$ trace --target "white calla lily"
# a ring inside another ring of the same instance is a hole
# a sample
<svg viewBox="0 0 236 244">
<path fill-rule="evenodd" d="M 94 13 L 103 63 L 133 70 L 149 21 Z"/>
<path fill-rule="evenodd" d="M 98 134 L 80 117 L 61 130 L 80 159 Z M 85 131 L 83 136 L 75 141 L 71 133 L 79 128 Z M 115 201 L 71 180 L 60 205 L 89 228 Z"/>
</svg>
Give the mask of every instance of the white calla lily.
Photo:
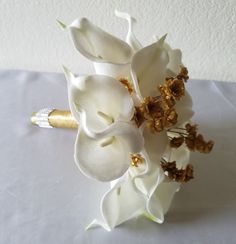
<svg viewBox="0 0 236 244">
<path fill-rule="evenodd" d="M 138 129 L 133 126 L 129 123 L 125 122 L 118 122 L 111 125 L 106 129 L 102 132 L 98 133 L 94 133 L 88 130 L 86 126 L 86 121 L 85 116 L 87 115 L 83 112 L 80 119 L 81 127 L 79 130 L 75 146 L 75 160 L 78 166 L 83 173 L 89 177 L 102 181 L 109 181 L 114 180 L 122 176 L 128 169 L 130 165 L 130 156 L 132 153 L 136 153 L 142 150 L 143 146 L 143 138 L 140 133 Z"/>
<path fill-rule="evenodd" d="M 126 145 L 123 140 L 118 137 L 104 137 L 103 139 L 97 140 L 86 135 L 86 134 L 82 129 L 78 134 L 75 149 L 75 159 L 79 167 L 84 174 L 92 178 L 97 179 L 101 181 L 110 181 L 122 176 L 126 172 L 129 167 L 130 163 L 130 152 L 127 150 Z"/>
<path fill-rule="evenodd" d="M 133 101 L 128 92 L 126 88 L 123 86 L 116 80 L 114 78 L 102 75 L 80 76 L 76 77 L 70 72 L 66 69 L 66 74 L 68 82 L 69 102 L 71 110 L 75 118 L 79 120 L 80 116 L 78 111 L 81 109 L 86 113 L 86 121 L 88 128 L 94 131 L 98 131 L 103 130 L 109 125 L 119 120 L 123 120 L 130 121 L 132 117 L 134 112 L 134 108 Z"/>
<path fill-rule="evenodd" d="M 158 93 L 157 86 L 161 84 L 165 79 L 166 69 L 169 59 L 167 52 L 162 48 L 166 35 L 160 39 L 160 40 L 149 46 L 145 47 L 139 51 L 135 54 L 132 60 L 131 68 L 131 72 L 135 88 L 138 95 L 140 95 L 140 100 L 143 97 L 152 96 L 156 96 Z"/>
<path fill-rule="evenodd" d="M 170 205 L 175 193 L 179 190 L 180 186 L 180 183 L 174 182 L 164 181 L 156 187 L 156 189 L 149 200 L 147 202 L 147 214 L 146 216 L 152 220 L 158 223 L 163 223 L 164 221 L 164 216 L 167 212 L 169 209 Z"/>
<path fill-rule="evenodd" d="M 136 191 L 134 185 L 133 181 L 131 176 L 127 173 L 123 179 L 116 184 L 109 192 L 105 194 L 101 202 L 102 214 L 107 224 L 112 228 L 132 218 L 141 214 L 144 210 L 145 203 L 145 199 L 140 192 Z"/>
<path fill-rule="evenodd" d="M 179 191 L 180 187 L 180 183 L 176 182 L 173 182 L 167 179 L 162 172 L 158 176 L 158 182 L 157 182 L 154 190 L 147 201 L 146 206 L 146 217 L 158 223 L 163 223 L 164 219 L 164 215 L 166 214 L 169 209 L 170 205 L 175 193 Z M 163 155 L 163 157 L 167 159 L 169 161 L 176 161 L 177 163 L 177 168 L 181 169 L 186 167 L 189 161 L 190 157 L 190 153 L 188 149 L 183 145 L 180 148 L 176 149 L 172 148 L 168 146 L 166 149 L 166 151 Z M 168 133 L 168 135 L 172 135 L 175 136 L 174 134 Z"/>
<path fill-rule="evenodd" d="M 115 12 L 116 16 L 124 19 L 127 20 L 128 24 L 128 32 L 126 37 L 126 41 L 130 46 L 132 49 L 134 53 L 140 50 L 142 47 L 141 43 L 139 42 L 133 32 L 133 26 L 136 21 L 137 20 L 127 13 L 123 12 L 122 12 L 115 10 Z"/>
<path fill-rule="evenodd" d="M 138 189 L 143 193 L 146 198 L 145 210 L 143 214 L 149 219 L 160 224 L 164 222 L 164 216 L 169 209 L 170 205 L 175 193 L 179 191 L 180 187 L 180 183 L 176 182 L 172 182 L 167 179 L 164 173 L 159 164 L 156 164 L 151 161 L 146 153 L 146 160 L 148 165 L 147 169 L 144 173 L 139 175 L 134 178 L 134 181 Z M 179 149 L 175 149 L 169 148 L 167 150 L 170 161 L 177 161 L 177 168 L 185 168 L 189 162 L 190 156 L 190 152 L 185 146 L 181 146 Z"/>
<path fill-rule="evenodd" d="M 165 76 L 174 76 L 178 74 L 180 70 L 180 67 L 183 66 L 182 61 L 182 53 L 180 49 L 172 49 L 168 43 L 164 42 L 163 47 L 167 52 L 169 57 L 169 62 L 167 66 L 167 75 Z M 154 36 L 154 40 L 157 41 L 160 39 L 156 36 Z"/>
<path fill-rule="evenodd" d="M 102 220 L 96 220 L 98 219 L 93 220 L 91 224 L 86 228 L 92 228 L 97 226 L 101 226 L 109 231 L 115 227 L 130 219 L 140 215 L 145 211 L 145 198 L 140 192 L 136 190 L 132 176 L 128 172 L 118 180 L 111 184 L 111 189 L 106 193 L 105 193 L 101 201 L 101 205 L 100 206 L 101 210 Z"/>
<path fill-rule="evenodd" d="M 82 18 L 74 21 L 69 27 L 72 39 L 75 46 L 78 51 L 94 63 L 95 68 L 97 74 L 102 74 L 114 76 L 116 77 L 117 73 L 122 71 L 122 75 L 127 75 L 132 54 L 132 50 L 129 45 L 125 42 L 109 34 L 93 24 L 86 18 Z"/>
</svg>

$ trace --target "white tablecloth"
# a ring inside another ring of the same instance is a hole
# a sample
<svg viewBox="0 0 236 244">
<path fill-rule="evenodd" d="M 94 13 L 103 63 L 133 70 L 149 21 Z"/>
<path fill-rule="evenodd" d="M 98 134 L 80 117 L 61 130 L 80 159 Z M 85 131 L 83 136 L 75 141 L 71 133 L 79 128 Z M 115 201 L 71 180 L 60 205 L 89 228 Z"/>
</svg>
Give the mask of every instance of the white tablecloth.
<svg viewBox="0 0 236 244">
<path fill-rule="evenodd" d="M 164 224 L 159 225 L 141 217 L 123 224 L 110 233 L 98 228 L 84 232 L 84 227 L 95 217 L 99 207 L 99 199 L 107 186 L 100 184 L 88 179 L 78 171 L 73 159 L 73 148 L 77 130 L 55 129 L 42 129 L 32 126 L 30 122 L 31 113 L 45 107 L 52 107 L 64 109 L 68 109 L 66 82 L 62 74 L 39 73 L 20 71 L 0 71 L 0 195 L 0 243 L 8 244 L 17 243 L 21 244 L 100 243 L 104 244 L 117 243 L 172 243 L 176 244 L 213 243 L 236 243 L 236 126 L 236 84 L 193 80 L 188 82 L 187 87 L 193 97 L 195 112 L 194 121 L 200 124 L 200 129 L 207 137 L 215 141 L 214 151 L 209 156 L 193 152 L 191 162 L 195 167 L 195 179 L 189 183 L 183 185 L 182 189 L 176 195 L 170 211 L 167 215 Z"/>
</svg>

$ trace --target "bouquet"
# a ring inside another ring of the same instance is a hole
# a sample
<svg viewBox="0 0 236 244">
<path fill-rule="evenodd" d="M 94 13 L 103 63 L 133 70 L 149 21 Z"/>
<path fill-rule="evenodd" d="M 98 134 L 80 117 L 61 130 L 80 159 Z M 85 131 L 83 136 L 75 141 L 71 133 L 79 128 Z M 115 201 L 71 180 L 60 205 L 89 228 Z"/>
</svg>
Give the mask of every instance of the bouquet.
<svg viewBox="0 0 236 244">
<path fill-rule="evenodd" d="M 209 153 L 213 146 L 213 141 L 206 141 L 202 135 L 198 133 L 198 126 L 191 121 L 193 114 L 191 95 L 186 91 L 185 84 L 189 78 L 187 69 L 182 62 L 182 55 L 180 49 L 173 49 L 166 43 L 166 35 L 156 40 L 150 45 L 143 47 L 134 35 L 133 26 L 135 19 L 128 14 L 116 11 L 117 16 L 127 21 L 128 31 L 125 42 L 104 31 L 85 18 L 78 19 L 68 26 L 58 21 L 61 26 L 69 31 L 76 49 L 93 63 L 95 70 L 95 74 L 89 75 L 74 75 L 68 68 L 64 67 L 64 71 L 68 84 L 68 91 L 70 110 L 69 115 L 72 122 L 69 127 L 78 127 L 78 133 L 75 145 L 75 162 L 82 173 L 89 178 L 109 183 L 111 188 L 105 193 L 100 202 L 101 218 L 93 220 L 87 227 L 101 226 L 109 230 L 132 218 L 142 215 L 157 223 L 163 223 L 164 217 L 170 206 L 174 195 L 180 188 L 181 182 L 187 182 L 194 178 L 194 167 L 189 163 L 190 151 L 197 151 L 203 153 Z M 52 126 L 53 113 L 59 112 L 53 109 L 39 111 L 34 118 L 37 125 Z M 63 123 L 68 123 L 68 113 L 67 118 Z"/>
</svg>

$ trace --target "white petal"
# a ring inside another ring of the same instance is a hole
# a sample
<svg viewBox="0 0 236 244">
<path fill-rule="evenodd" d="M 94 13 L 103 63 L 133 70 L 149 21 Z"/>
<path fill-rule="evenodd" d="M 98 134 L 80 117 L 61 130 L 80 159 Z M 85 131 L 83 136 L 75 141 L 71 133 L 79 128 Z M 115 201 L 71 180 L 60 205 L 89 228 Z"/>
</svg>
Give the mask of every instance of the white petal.
<svg viewBox="0 0 236 244">
<path fill-rule="evenodd" d="M 70 110 L 74 118 L 79 122 L 80 118 L 80 115 L 78 111 L 80 109 L 75 109 L 75 106 L 73 100 L 74 94 L 73 90 L 77 89 L 72 86 L 76 86 L 76 79 L 75 75 L 71 72 L 71 70 L 65 66 L 63 66 L 63 69 L 65 77 L 67 81 L 68 97 L 69 104 L 70 108 Z M 80 78 L 83 80 L 84 78 L 84 76 Z"/>
<path fill-rule="evenodd" d="M 74 21 L 69 27 L 73 42 L 77 50 L 83 55 L 95 63 L 95 68 L 99 74 L 116 75 L 112 72 L 118 73 L 116 72 L 122 67 L 122 71 L 126 70 L 130 62 L 132 55 L 132 51 L 128 44 L 104 31 L 90 22 L 90 21 L 85 18 L 81 18 Z M 121 76 L 126 74 L 120 74 Z M 115 66 L 118 65 L 118 67 Z"/>
<path fill-rule="evenodd" d="M 180 49 L 173 49 L 165 42 L 163 46 L 168 53 L 169 58 L 169 62 L 167 66 L 167 75 L 165 76 L 176 76 L 180 71 L 182 65 L 183 67 L 182 60 L 182 53 Z"/>
<path fill-rule="evenodd" d="M 84 18 L 75 20 L 69 27 L 74 44 L 78 51 L 80 51 L 84 56 L 93 61 L 100 62 L 104 62 L 124 64 L 129 62 L 132 54 L 130 47 L 126 43 L 119 39 L 104 31 L 90 22 L 87 18 Z"/>
<path fill-rule="evenodd" d="M 87 124 L 88 128 L 94 131 L 101 131 L 105 129 L 110 124 L 118 120 L 122 119 L 129 120 L 132 118 L 134 110 L 133 106 L 133 102 L 128 91 L 120 82 L 116 80 L 111 77 L 99 75 L 83 76 L 75 77 L 71 75 L 67 76 L 69 83 L 68 87 L 70 108 L 75 118 L 79 118 L 78 110 L 84 110 L 86 114 Z"/>
<path fill-rule="evenodd" d="M 176 161 L 176 164 L 177 168 L 185 168 L 189 162 L 190 158 L 190 152 L 186 146 L 184 145 L 183 145 L 176 149 L 174 148 L 168 148 L 167 152 L 165 156 L 165 159 L 168 161 L 173 162 L 171 161 Z M 173 134 L 169 133 L 173 136 L 176 136 L 176 134 L 172 133 Z"/>
<path fill-rule="evenodd" d="M 178 115 L 178 121 L 176 125 L 174 126 L 177 127 L 185 123 L 191 119 L 193 117 L 194 113 L 193 109 L 192 108 L 193 104 L 192 99 L 188 92 L 186 91 L 185 90 L 185 95 L 180 100 L 176 102 L 176 104 L 175 108 Z"/>
<path fill-rule="evenodd" d="M 98 227 L 102 227 L 103 228 L 107 231 L 111 231 L 112 229 L 103 221 L 96 219 L 94 219 L 91 223 L 86 226 L 85 230 L 87 230 Z"/>
<path fill-rule="evenodd" d="M 132 218 L 141 214 L 144 210 L 145 204 L 145 200 L 141 193 L 137 192 L 133 184 L 132 179 L 128 173 L 125 179 L 118 183 L 108 192 L 104 196 L 102 200 L 101 206 L 101 210 L 106 223 L 111 229 L 120 224 Z"/>
<path fill-rule="evenodd" d="M 176 76 L 180 71 L 182 65 L 183 67 L 182 60 L 182 53 L 180 49 L 172 49 L 168 43 L 166 41 L 163 45 L 163 47 L 167 52 L 169 57 L 169 61 L 167 67 L 166 73 L 166 77 L 169 76 Z M 156 37 L 155 35 L 154 38 L 157 42 L 158 38 L 157 35 Z"/>
<path fill-rule="evenodd" d="M 113 124 L 104 131 L 95 135 L 94 138 L 87 135 L 83 129 L 84 127 L 83 120 L 81 126 L 79 130 L 75 146 L 75 160 L 78 166 L 83 173 L 90 178 L 94 178 L 101 181 L 109 181 L 114 180 L 122 176 L 128 169 L 131 162 L 130 153 L 137 153 L 142 150 L 143 144 L 143 139 L 138 129 L 129 123 L 121 122 Z"/>
<path fill-rule="evenodd" d="M 87 136 L 83 130 L 79 130 L 75 148 L 75 160 L 78 166 L 83 173 L 90 178 L 94 178 L 101 181 L 108 181 L 113 180 L 119 177 L 124 174 L 127 170 L 130 164 L 130 157 L 129 152 L 126 151 L 125 145 L 122 141 L 117 138 L 112 138 L 111 136 L 112 142 L 106 146 L 102 145 L 107 138 L 104 138 L 104 140 L 96 140 Z"/>
<path fill-rule="evenodd" d="M 115 12 L 116 16 L 124 19 L 127 20 L 128 24 L 128 32 L 126 37 L 126 41 L 132 48 L 134 53 L 141 49 L 142 47 L 142 46 L 135 36 L 133 32 L 133 25 L 136 21 L 137 20 L 128 14 L 129 13 L 122 12 L 115 10 Z"/>
<path fill-rule="evenodd" d="M 180 71 L 182 64 L 181 60 L 182 58 L 182 53 L 180 49 L 172 49 L 168 51 L 169 61 L 168 66 L 167 64 L 167 69 L 168 71 L 166 76 L 176 76 Z"/>
<path fill-rule="evenodd" d="M 177 102 L 176 106 L 183 107 L 192 108 L 193 104 L 192 99 L 190 95 L 187 90 L 185 90 L 185 94 L 184 97 L 183 97 L 178 101 Z"/>
<path fill-rule="evenodd" d="M 179 190 L 180 186 L 180 183 L 174 182 L 169 181 L 169 180 L 164 178 L 162 173 L 161 175 L 160 173 L 159 178 L 160 179 L 154 192 L 150 197 L 150 198 L 147 202 L 147 207 L 148 215 L 152 220 L 156 222 L 161 223 L 164 221 L 164 216 L 167 212 L 168 211 L 175 193 Z M 180 168 L 185 168 L 188 163 L 189 163 L 190 153 L 188 149 L 183 145 L 180 148 L 176 149 L 168 147 L 168 149 L 165 154 L 164 157 L 167 161 L 176 161 L 177 167 Z"/>
<path fill-rule="evenodd" d="M 176 124 L 175 123 L 174 127 L 177 127 L 185 123 L 190 120 L 193 116 L 194 115 L 194 111 L 190 108 L 186 108 L 176 107 L 176 111 L 178 115 L 178 120 Z"/>
<path fill-rule="evenodd" d="M 131 72 L 134 83 L 135 89 L 140 98 L 150 96 L 156 96 L 158 93 L 157 86 L 164 82 L 166 71 L 166 67 L 168 63 L 168 55 L 166 51 L 162 46 L 164 42 L 165 36 L 157 42 L 153 44 L 142 49 L 135 54 L 132 60 L 131 67 Z"/>
<path fill-rule="evenodd" d="M 164 216 L 169 209 L 170 206 L 174 195 L 179 189 L 180 184 L 175 182 L 171 182 L 165 181 L 158 185 L 158 186 L 150 199 L 147 204 L 147 210 L 152 220 L 159 223 L 163 223 L 164 219 Z"/>
<path fill-rule="evenodd" d="M 152 164 L 159 164 L 160 160 L 160 159 L 166 148 L 168 144 L 168 137 L 166 132 L 152 133 L 146 126 L 143 133 L 145 144 L 144 146 L 147 153 L 149 157 Z"/>
<path fill-rule="evenodd" d="M 94 62 L 94 65 L 96 73 L 97 74 L 105 75 L 113 77 L 117 79 L 127 77 L 131 76 L 130 75 L 130 63 L 124 64 L 116 64 L 104 63 Z"/>
</svg>

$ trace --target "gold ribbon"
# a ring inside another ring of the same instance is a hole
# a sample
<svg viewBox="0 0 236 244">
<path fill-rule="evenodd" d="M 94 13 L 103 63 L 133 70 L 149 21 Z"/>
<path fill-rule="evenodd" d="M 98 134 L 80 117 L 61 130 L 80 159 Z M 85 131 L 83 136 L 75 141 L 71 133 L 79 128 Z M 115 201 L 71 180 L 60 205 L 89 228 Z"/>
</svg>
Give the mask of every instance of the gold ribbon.
<svg viewBox="0 0 236 244">
<path fill-rule="evenodd" d="M 47 119 L 50 126 L 57 128 L 67 128 L 74 129 L 78 128 L 78 124 L 72 115 L 70 111 L 53 109 L 55 110 L 53 110 L 48 114 Z M 31 117 L 31 120 L 32 124 L 36 125 L 40 125 L 38 123 L 38 120 L 37 113 L 33 113 Z"/>
</svg>

